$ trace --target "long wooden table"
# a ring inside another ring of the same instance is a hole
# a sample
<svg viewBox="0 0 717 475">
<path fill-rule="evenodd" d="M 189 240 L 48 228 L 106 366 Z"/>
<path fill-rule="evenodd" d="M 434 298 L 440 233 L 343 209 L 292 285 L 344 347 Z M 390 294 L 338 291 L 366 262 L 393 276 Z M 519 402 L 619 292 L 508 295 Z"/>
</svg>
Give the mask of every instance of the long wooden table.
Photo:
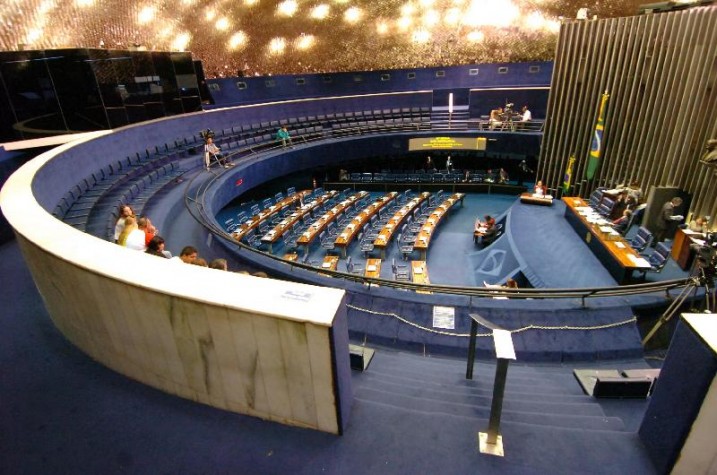
<svg viewBox="0 0 717 475">
<path fill-rule="evenodd" d="M 261 241 L 269 245 L 269 253 L 273 253 L 273 244 L 277 242 L 293 225 L 326 201 L 337 194 L 339 192 L 332 190 L 323 194 L 315 200 L 312 201 L 305 204 L 296 210 L 261 237 Z"/>
<path fill-rule="evenodd" d="M 353 195 L 338 203 L 310 225 L 308 229 L 297 239 L 297 244 L 306 247 L 306 251 L 308 254 L 308 248 L 315 238 L 342 212 L 369 193 L 365 191 L 361 191 Z"/>
<path fill-rule="evenodd" d="M 279 202 L 265 209 L 261 210 L 259 214 L 252 216 L 252 218 L 241 224 L 232 234 L 235 239 L 240 240 L 251 230 L 259 226 L 261 222 L 265 221 L 284 209 L 292 205 L 308 194 L 310 194 L 310 190 L 302 190 L 283 199 Z"/>
<path fill-rule="evenodd" d="M 359 232 L 365 223 L 367 222 L 391 201 L 396 198 L 398 192 L 390 192 L 376 200 L 356 215 L 352 220 L 340 233 L 336 238 L 334 243 L 336 247 L 340 248 L 343 257 L 346 257 L 346 250 L 348 246 Z"/>
<path fill-rule="evenodd" d="M 398 210 L 383 227 L 379 233 L 378 237 L 374 241 L 374 247 L 380 250 L 381 257 L 385 259 L 385 249 L 388 246 L 393 235 L 401 225 L 408 215 L 430 196 L 430 192 L 424 192 L 409 201 Z"/>
<path fill-rule="evenodd" d="M 619 233 L 611 234 L 604 232 L 598 224 L 590 222 L 581 211 L 587 212 L 588 206 L 587 202 L 581 198 L 575 197 L 565 197 L 561 199 L 566 205 L 565 215 L 566 219 L 585 242 L 619 284 L 629 283 L 632 279 L 633 271 L 649 269 L 650 266 L 646 259 L 638 254 Z"/>
<path fill-rule="evenodd" d="M 537 195 L 533 193 L 525 192 L 520 195 L 520 199 L 521 203 L 529 204 L 533 204 L 547 206 L 552 206 L 553 202 L 553 197 L 549 195 Z"/>
<path fill-rule="evenodd" d="M 430 214 L 421 230 L 418 234 L 413 248 L 417 250 L 421 253 L 421 259 L 426 261 L 427 251 L 433 234 L 438 225 L 451 207 L 460 202 L 462 205 L 465 194 L 463 193 L 455 193 L 440 205 Z"/>
</svg>

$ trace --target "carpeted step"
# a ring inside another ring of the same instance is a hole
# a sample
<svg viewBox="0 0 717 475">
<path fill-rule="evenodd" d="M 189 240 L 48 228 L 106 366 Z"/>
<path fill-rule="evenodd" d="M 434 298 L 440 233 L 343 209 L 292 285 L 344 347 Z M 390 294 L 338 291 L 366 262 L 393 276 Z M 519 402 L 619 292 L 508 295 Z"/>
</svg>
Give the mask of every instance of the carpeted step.
<svg viewBox="0 0 717 475">
<path fill-rule="evenodd" d="M 440 414 L 486 421 L 490 415 L 490 406 L 480 407 L 462 404 L 446 402 L 439 403 L 422 398 L 384 392 L 366 388 L 359 388 L 354 395 L 355 399 L 364 403 L 373 403 L 393 407 L 398 410 L 406 410 L 421 414 L 430 415 Z M 566 427 L 584 430 L 624 431 L 624 425 L 619 418 L 609 417 L 602 415 L 586 415 L 559 413 L 554 414 L 537 412 L 523 412 L 511 410 L 505 404 L 500 419 L 507 422 L 518 422 L 545 427 Z"/>
<path fill-rule="evenodd" d="M 491 397 L 493 393 L 493 380 L 471 381 L 458 379 L 452 382 L 440 382 L 432 380 L 419 380 L 407 378 L 390 373 L 377 372 L 372 370 L 363 374 L 360 379 L 356 379 L 355 387 L 380 387 L 384 385 L 400 385 L 407 388 L 416 387 L 438 392 L 445 392 L 449 394 L 457 393 L 469 397 Z M 517 387 L 507 384 L 505 398 L 514 401 L 532 401 L 538 398 L 555 403 L 576 403 L 593 404 L 582 391 L 566 393 L 555 389 L 549 389 L 530 387 Z"/>
<path fill-rule="evenodd" d="M 417 386 L 407 386 L 386 381 L 374 381 L 369 385 L 363 385 L 356 388 L 356 394 L 363 390 L 372 391 L 375 395 L 381 394 L 392 395 L 414 399 L 420 399 L 440 405 L 445 404 L 456 404 L 468 406 L 489 408 L 492 400 L 492 395 L 484 395 L 467 393 L 456 387 L 454 391 L 438 390 L 434 388 Z M 542 396 L 536 396 L 532 400 L 525 397 L 519 398 L 513 397 L 507 391 L 503 404 L 503 409 L 515 412 L 531 412 L 545 414 L 566 414 L 592 416 L 604 416 L 605 414 L 599 404 L 586 395 L 582 400 L 574 401 L 554 400 L 550 397 Z"/>
<path fill-rule="evenodd" d="M 476 385 L 487 381 L 492 385 L 495 373 L 495 364 L 474 364 L 473 380 L 465 380 L 465 362 L 458 363 L 454 366 L 432 365 L 419 358 L 417 362 L 404 361 L 400 362 L 381 359 L 378 351 L 368 371 L 399 377 L 407 383 L 412 380 L 420 383 L 427 381 L 444 384 Z M 507 383 L 508 389 L 522 390 L 534 392 L 573 394 L 579 395 L 583 393 L 576 384 L 572 372 L 572 368 L 563 368 L 563 372 L 544 371 L 540 369 L 516 366 L 510 366 L 508 370 Z"/>
</svg>

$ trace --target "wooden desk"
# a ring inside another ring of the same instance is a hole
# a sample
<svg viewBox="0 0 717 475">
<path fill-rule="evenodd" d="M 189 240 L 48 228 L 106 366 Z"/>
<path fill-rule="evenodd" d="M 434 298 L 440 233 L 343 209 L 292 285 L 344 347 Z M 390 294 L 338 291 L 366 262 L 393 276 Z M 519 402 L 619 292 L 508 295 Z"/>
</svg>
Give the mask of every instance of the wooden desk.
<svg viewBox="0 0 717 475">
<path fill-rule="evenodd" d="M 336 271 L 338 266 L 339 258 L 338 256 L 334 255 L 328 255 L 324 257 L 321 267 L 322 269 L 327 270 Z"/>
<path fill-rule="evenodd" d="M 431 238 L 437 226 L 450 208 L 460 201 L 462 203 L 465 194 L 461 193 L 455 193 L 435 209 L 429 216 L 426 222 L 417 236 L 416 241 L 413 248 L 420 251 L 422 260 L 426 260 L 428 246 L 430 245 Z"/>
<path fill-rule="evenodd" d="M 388 222 L 384 226 L 379 233 L 378 237 L 374 241 L 374 247 L 380 249 L 381 257 L 385 259 L 385 248 L 388 246 L 393 235 L 409 214 L 431 195 L 429 192 L 422 192 L 419 196 L 415 197 L 400 208 Z"/>
<path fill-rule="evenodd" d="M 268 219 L 284 209 L 292 205 L 311 192 L 308 190 L 304 190 L 285 198 L 278 203 L 271 206 L 260 211 L 260 214 L 254 216 L 244 223 L 241 224 L 232 234 L 235 239 L 239 241 L 251 230 L 259 226 L 260 223 Z"/>
<path fill-rule="evenodd" d="M 340 233 L 336 238 L 334 243 L 336 247 L 340 248 L 343 257 L 346 257 L 346 249 L 354 238 L 366 223 L 384 207 L 397 196 L 398 192 L 391 192 L 379 198 L 363 210 L 356 216 L 352 220 Z"/>
<path fill-rule="evenodd" d="M 298 261 L 298 253 L 294 252 L 292 253 L 288 253 L 284 254 L 283 259 L 289 261 L 294 262 Z"/>
<path fill-rule="evenodd" d="M 308 254 L 308 248 L 313 241 L 328 225 L 332 221 L 342 212 L 369 193 L 365 191 L 362 191 L 349 197 L 343 201 L 337 204 L 313 223 L 309 227 L 297 240 L 298 245 L 306 246 L 306 251 Z"/>
<path fill-rule="evenodd" d="M 273 253 L 273 244 L 277 242 L 294 224 L 309 214 L 317 207 L 338 193 L 334 190 L 325 193 L 317 199 L 308 203 L 305 203 L 301 208 L 296 210 L 261 237 L 261 241 L 268 244 L 269 253 Z"/>
<path fill-rule="evenodd" d="M 381 259 L 375 258 L 369 258 L 366 262 L 365 273 L 365 277 L 376 278 L 380 278 L 381 264 Z"/>
<path fill-rule="evenodd" d="M 537 196 L 532 193 L 526 192 L 520 195 L 520 199 L 521 203 L 548 206 L 552 206 L 553 202 L 553 197 L 549 195 L 545 196 Z"/>
<path fill-rule="evenodd" d="M 411 271 L 412 279 L 413 283 L 426 285 L 430 283 L 426 262 L 425 260 L 418 260 L 416 261 L 411 261 Z M 418 293 L 432 293 L 429 291 L 421 291 L 417 290 Z"/>
<path fill-rule="evenodd" d="M 573 197 L 561 198 L 566 205 L 565 217 L 568 221 L 619 284 L 625 284 L 631 282 L 633 270 L 642 270 L 650 268 L 650 264 L 632 248 L 622 236 L 618 235 L 609 240 L 603 232 L 595 225 L 588 222 L 585 216 L 581 215 L 577 208 L 587 207 L 587 203 L 581 198 Z"/>
<path fill-rule="evenodd" d="M 671 255 L 681 269 L 688 270 L 691 266 L 696 252 L 690 248 L 690 245 L 694 243 L 694 239 L 704 239 L 704 234 L 678 228 L 675 233 L 671 250 Z"/>
</svg>

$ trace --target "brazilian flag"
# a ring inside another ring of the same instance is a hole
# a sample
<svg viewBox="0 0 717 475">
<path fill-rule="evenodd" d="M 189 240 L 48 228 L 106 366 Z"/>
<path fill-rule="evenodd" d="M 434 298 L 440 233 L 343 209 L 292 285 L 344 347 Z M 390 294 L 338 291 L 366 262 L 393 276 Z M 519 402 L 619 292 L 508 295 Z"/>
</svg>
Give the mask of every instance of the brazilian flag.
<svg viewBox="0 0 717 475">
<path fill-rule="evenodd" d="M 572 178 L 574 164 L 576 160 L 575 156 L 573 155 L 569 158 L 567 167 L 565 172 L 563 185 L 563 189 L 564 195 L 568 193 L 570 189 Z"/>
<path fill-rule="evenodd" d="M 609 95 L 607 91 L 602 94 L 599 110 L 598 119 L 595 127 L 586 173 L 587 179 L 592 179 L 599 165 L 599 162 L 602 149 L 602 143 L 604 127 L 604 118 L 605 108 Z"/>
</svg>

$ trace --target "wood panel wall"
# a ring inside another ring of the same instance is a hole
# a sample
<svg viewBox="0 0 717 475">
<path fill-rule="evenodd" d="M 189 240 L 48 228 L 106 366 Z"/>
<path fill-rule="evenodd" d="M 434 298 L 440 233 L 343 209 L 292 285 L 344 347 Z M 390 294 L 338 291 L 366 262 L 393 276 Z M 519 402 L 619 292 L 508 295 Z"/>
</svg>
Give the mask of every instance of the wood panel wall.
<svg viewBox="0 0 717 475">
<path fill-rule="evenodd" d="M 691 212 L 717 218 L 717 170 L 699 163 L 708 139 L 717 137 L 717 5 L 672 12 L 620 18 L 565 22 L 561 27 L 556 54 L 543 143 L 537 173 L 551 189 L 561 188 L 569 157 L 576 156 L 571 195 L 587 197 L 596 186 L 611 186 L 633 180 L 638 181 L 646 193 L 651 185 L 678 187 L 693 195 Z M 601 164 L 593 180 L 586 180 L 585 173 L 601 96 L 605 90 L 610 94 L 606 109 Z"/>
</svg>

